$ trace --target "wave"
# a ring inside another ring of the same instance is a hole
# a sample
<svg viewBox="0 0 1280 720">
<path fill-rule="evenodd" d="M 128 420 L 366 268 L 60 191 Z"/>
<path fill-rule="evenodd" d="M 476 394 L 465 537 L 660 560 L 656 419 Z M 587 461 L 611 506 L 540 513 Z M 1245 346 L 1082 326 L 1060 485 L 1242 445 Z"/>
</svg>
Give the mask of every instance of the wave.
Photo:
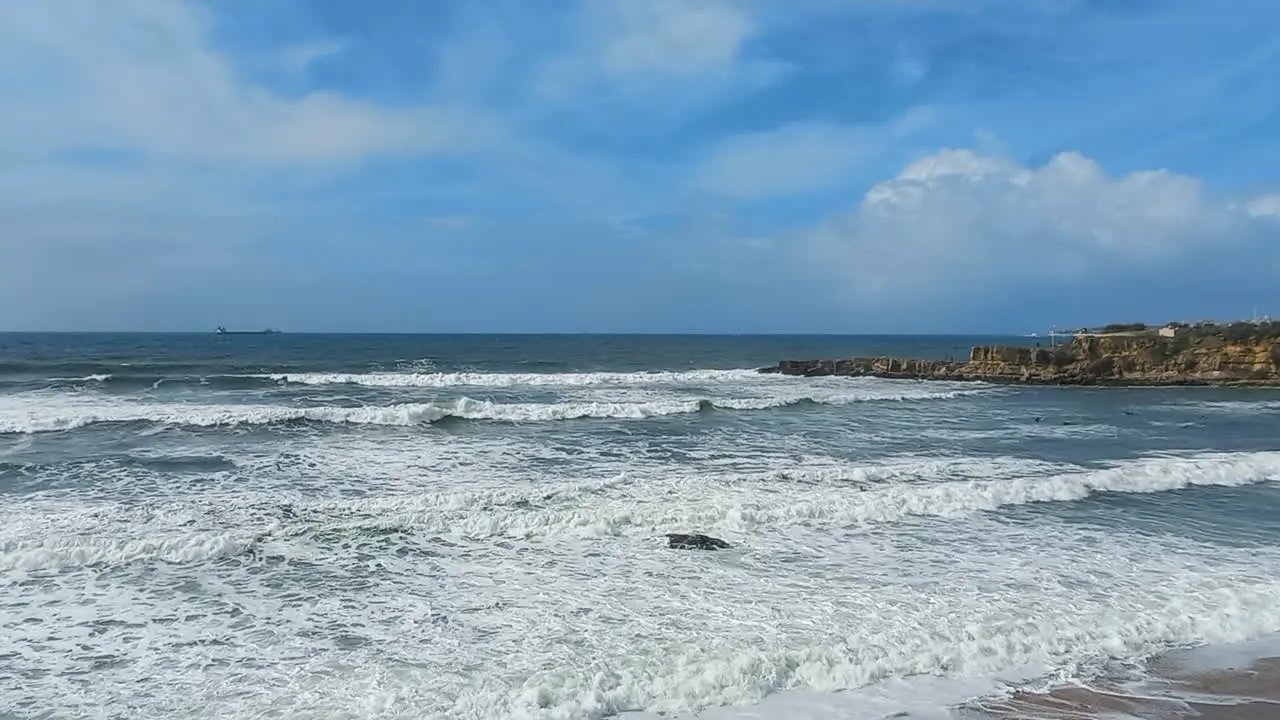
<svg viewBox="0 0 1280 720">
<path fill-rule="evenodd" d="M 171 361 L 115 361 L 103 359 L 95 360 L 85 359 L 81 360 L 53 361 L 25 360 L 0 361 L 0 379 L 10 380 L 16 377 L 29 380 L 58 378 L 72 379 L 111 375 L 122 372 L 129 373 L 172 375 L 203 374 L 222 372 L 253 372 L 259 369 L 252 366 L 240 365 L 213 365 L 208 362 L 175 360 Z"/>
<path fill-rule="evenodd" d="M 803 529 L 828 533 L 833 529 L 894 524 L 914 518 L 970 518 L 1024 505 L 1083 501 L 1100 493 L 1153 494 L 1199 487 L 1237 487 L 1280 481 L 1280 453 L 1240 453 L 1132 460 L 1094 471 L 1012 458 L 925 460 L 882 466 L 796 469 L 758 473 L 665 477 L 621 475 L 598 480 L 557 482 L 486 490 L 458 490 L 375 497 L 311 498 L 273 492 L 250 493 L 218 504 L 216 511 L 235 516 L 233 538 L 242 552 L 250 537 L 341 539 L 329 549 L 358 550 L 359 537 L 371 528 L 391 529 L 421 537 L 431 536 L 466 540 L 627 538 L 648 541 L 673 530 L 699 529 L 748 547 Z M 181 543 L 119 545 L 115 540 L 63 540 L 91 529 L 104 536 L 122 525 L 144 527 L 156 521 L 151 509 L 109 505 L 91 511 L 67 513 L 59 501 L 47 507 L 28 506 L 23 519 L 60 539 L 29 546 L 29 532 L 0 533 L 14 539 L 0 565 L 29 569 L 60 568 L 92 562 L 129 563 L 150 559 L 196 563 L 227 556 L 229 544 L 206 539 L 193 546 L 210 550 L 207 557 Z M 965 481 L 985 468 L 1000 479 Z"/>
<path fill-rule="evenodd" d="M 466 538 L 571 536 L 653 538 L 674 528 L 698 528 L 739 537 L 798 527 L 826 528 L 893 523 L 913 517 L 956 518 L 1032 504 L 1082 501 L 1100 493 L 1155 494 L 1197 487 L 1239 487 L 1280 481 L 1280 452 L 1212 453 L 1180 457 L 1147 457 L 1095 470 L 1010 457 L 976 458 L 901 459 L 887 464 L 799 467 L 761 472 L 662 476 L 628 474 L 592 480 L 573 480 L 486 489 L 464 489 L 371 497 L 312 498 L 274 492 L 251 492 L 218 504 L 218 512 L 248 513 L 234 526 L 258 536 L 267 531 L 294 535 L 375 525 Z M 66 522 L 58 537 L 122 525 L 147 525 L 155 520 L 154 507 L 107 504 L 68 512 L 70 497 L 56 495 L 26 508 L 23 519 L 47 528 Z M 212 471 L 226 470 L 227 460 L 199 458 Z M 0 533 L 25 546 L 24 534 Z M 129 562 L 141 554 L 129 552 L 117 557 Z M 101 471 L 117 464 L 114 460 L 95 466 Z M 964 479 L 983 475 L 997 477 L 990 480 Z M 153 470 L 167 470 L 143 459 Z"/>
<path fill-rule="evenodd" d="M 61 462 L 6 462 L 0 455 L 0 478 L 7 473 L 33 476 L 43 473 L 56 473 L 67 478 L 82 481 L 82 474 L 90 473 L 99 474 L 131 469 L 148 470 L 167 473 L 193 472 L 197 473 L 233 470 L 239 467 L 235 459 L 218 454 L 204 454 L 188 453 L 168 455 L 130 454 L 126 453 L 85 460 L 77 460 Z"/>
<path fill-rule="evenodd" d="M 66 376 L 19 378 L 0 378 L 0 388 L 19 390 L 75 390 L 90 389 L 111 392 L 156 389 L 163 387 L 198 387 L 215 390 L 248 390 L 273 387 L 279 385 L 265 376 L 247 375 L 201 375 L 127 372 L 89 374 L 84 376 Z"/>
<path fill-rule="evenodd" d="M 294 407 L 282 405 L 113 402 L 82 396 L 30 394 L 5 398 L 0 404 L 0 433 L 21 434 L 70 430 L 98 424 L 143 422 L 167 425 L 203 427 L 276 424 L 294 422 L 397 426 L 403 427 L 437 423 L 448 420 L 491 421 L 518 423 L 584 419 L 642 419 L 723 410 L 750 411 L 809 405 L 838 405 L 863 402 L 943 400 L 960 397 L 974 391 L 933 391 L 918 388 L 898 391 L 886 389 L 863 393 L 855 392 L 774 397 L 724 398 L 675 397 L 636 402 L 576 401 L 544 403 L 504 403 L 468 398 L 426 403 L 400 403 L 382 406 L 338 406 Z"/>
<path fill-rule="evenodd" d="M 74 392 L 93 391 L 97 394 L 128 396 L 129 392 L 199 387 L 202 391 L 250 391 L 277 388 L 357 387 L 387 390 L 443 390 L 472 388 L 488 391 L 531 389 L 586 395 L 580 399 L 591 400 L 590 394 L 632 390 L 637 392 L 681 394 L 685 409 L 654 410 L 649 414 L 681 414 L 695 411 L 687 403 L 702 398 L 703 409 L 762 410 L 810 403 L 836 405 L 875 400 L 905 401 L 947 399 L 997 392 L 1001 389 L 981 384 L 908 381 L 870 378 L 799 378 L 759 373 L 751 369 L 630 372 L 523 373 L 449 372 L 291 373 L 192 375 L 138 373 L 131 369 L 123 372 L 23 380 L 0 379 L 0 389 L 34 392 Z M 493 418 L 478 418 L 456 413 L 443 406 L 442 418 L 416 418 L 410 421 L 367 421 L 376 424 L 411 424 L 437 421 L 446 417 L 458 419 L 500 419 L 517 421 L 541 419 L 506 414 Z M 610 411 L 584 410 L 582 417 L 611 417 Z M 622 407 L 619 417 L 632 417 L 647 411 Z M 558 411 L 550 411 L 552 420 Z"/>
<path fill-rule="evenodd" d="M 216 533 L 198 532 L 177 536 L 135 539 L 116 539 L 94 538 L 90 539 L 46 537 L 36 544 L 24 544 L 19 547 L 0 547 L 0 571 L 55 571 L 73 567 L 118 566 L 141 562 L 161 561 L 178 564 L 198 563 L 237 556 L 253 550 L 259 540 L 255 535 L 238 532 Z"/>
<path fill-rule="evenodd" d="M 1251 400 L 1229 401 L 1215 401 L 1192 403 L 1186 403 L 1178 407 L 1182 409 L 1224 413 L 1229 414 L 1243 414 L 1270 413 L 1280 411 L 1280 400 L 1255 398 Z"/>
<path fill-rule="evenodd" d="M 1031 504 L 1081 501 L 1099 493 L 1152 494 L 1203 486 L 1235 487 L 1280 481 L 1280 453 L 1241 453 L 1141 459 L 1098 470 L 1079 469 L 1053 474 L 1035 474 L 1036 463 L 1027 462 L 1030 473 L 991 480 L 950 480 L 924 483 L 920 472 L 949 473 L 945 465 L 913 472 L 910 466 L 812 473 L 800 471 L 717 477 L 691 476 L 631 486 L 627 492 L 607 493 L 585 486 L 595 497 L 587 503 L 581 492 L 545 488 L 497 493 L 428 495 L 376 501 L 304 504 L 324 517 L 362 515 L 427 531 L 471 538 L 568 536 L 593 537 L 661 534 L 675 528 L 695 528 L 745 537 L 763 531 L 804 526 L 828 528 L 893 523 L 912 517 L 959 517 Z M 624 482 L 616 478 L 608 488 Z M 807 475 L 820 481 L 805 482 Z"/>
<path fill-rule="evenodd" d="M 58 377 L 48 378 L 52 382 L 80 383 L 105 382 L 110 380 L 115 376 L 111 373 L 98 373 L 89 375 L 82 377 L 74 378 Z"/>
<path fill-rule="evenodd" d="M 627 387 L 665 385 L 681 386 L 749 382 L 796 382 L 794 378 L 762 374 L 753 369 L 626 372 L 515 373 L 493 372 L 418 372 L 388 371 L 361 373 L 322 372 L 288 373 L 203 374 L 147 372 L 145 368 L 107 368 L 86 366 L 99 371 L 75 376 L 33 376 L 17 379 L 0 377 L 1 385 L 44 385 L 52 387 L 110 386 L 115 387 L 144 387 L 159 384 L 195 384 L 220 388 L 256 387 L 278 385 L 352 385 L 383 388 L 442 388 L 465 387 L 506 388 L 513 387 L 580 387 L 603 386 Z"/>
<path fill-rule="evenodd" d="M 310 385 L 348 384 L 375 387 L 424 387 L 428 388 L 546 386 L 555 387 L 596 386 L 693 385 L 731 382 L 754 381 L 772 377 L 750 369 L 717 370 L 703 369 L 688 371 L 545 373 L 491 373 L 469 372 L 401 373 L 384 372 L 364 373 L 276 373 L 253 376 L 284 383 Z"/>
</svg>

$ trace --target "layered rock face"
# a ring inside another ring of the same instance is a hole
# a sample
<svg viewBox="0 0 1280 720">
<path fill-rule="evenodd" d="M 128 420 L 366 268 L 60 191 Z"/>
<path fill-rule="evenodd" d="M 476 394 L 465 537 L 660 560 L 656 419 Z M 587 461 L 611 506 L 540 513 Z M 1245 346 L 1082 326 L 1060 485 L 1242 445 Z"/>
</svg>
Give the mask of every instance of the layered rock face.
<svg viewBox="0 0 1280 720">
<path fill-rule="evenodd" d="M 1053 348 L 1006 346 L 973 346 L 968 362 L 890 358 L 854 358 L 834 360 L 784 361 L 764 371 L 807 376 L 869 376 L 891 378 L 979 381 L 1055 385 L 1245 385 L 1280 386 L 1280 341 L 1264 338 L 1229 341 L 1215 336 L 1190 339 L 1152 336 L 1102 336 L 1078 336 L 1069 343 Z"/>
</svg>

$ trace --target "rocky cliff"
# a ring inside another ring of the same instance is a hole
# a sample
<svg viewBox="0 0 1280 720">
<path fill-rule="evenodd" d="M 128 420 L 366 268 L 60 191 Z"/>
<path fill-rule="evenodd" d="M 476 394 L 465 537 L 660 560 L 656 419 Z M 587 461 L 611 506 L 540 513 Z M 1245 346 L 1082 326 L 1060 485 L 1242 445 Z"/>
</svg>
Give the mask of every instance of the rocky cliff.
<svg viewBox="0 0 1280 720">
<path fill-rule="evenodd" d="M 1202 334 L 1170 338 L 1151 335 L 1085 335 L 1053 348 L 1013 346 L 973 346 L 968 362 L 890 358 L 853 358 L 834 360 L 785 361 L 761 371 L 810 376 L 870 376 L 891 378 L 978 381 L 1052 385 L 1237 385 L 1280 386 L 1280 339 L 1271 337 L 1228 339 L 1220 335 Z"/>
</svg>

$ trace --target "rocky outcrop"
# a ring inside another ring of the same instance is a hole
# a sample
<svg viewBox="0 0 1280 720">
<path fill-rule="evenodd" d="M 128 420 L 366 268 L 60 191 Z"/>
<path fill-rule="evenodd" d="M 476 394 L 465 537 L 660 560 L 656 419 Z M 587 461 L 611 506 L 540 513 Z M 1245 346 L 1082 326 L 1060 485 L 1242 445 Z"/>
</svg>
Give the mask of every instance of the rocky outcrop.
<svg viewBox="0 0 1280 720">
<path fill-rule="evenodd" d="M 713 550 L 726 549 L 730 547 L 729 543 L 720 539 L 697 533 L 689 534 L 670 533 L 666 535 L 669 547 L 675 549 L 692 549 Z"/>
<path fill-rule="evenodd" d="M 1152 335 L 1079 335 L 1069 343 L 1050 348 L 1018 346 L 975 346 L 966 362 L 879 357 L 830 360 L 781 361 L 778 366 L 761 370 L 789 375 L 816 376 L 866 376 L 909 379 L 975 381 L 1051 385 L 1211 385 L 1280 386 L 1280 340 L 1266 337 L 1230 340 L 1214 335 L 1169 338 Z"/>
</svg>

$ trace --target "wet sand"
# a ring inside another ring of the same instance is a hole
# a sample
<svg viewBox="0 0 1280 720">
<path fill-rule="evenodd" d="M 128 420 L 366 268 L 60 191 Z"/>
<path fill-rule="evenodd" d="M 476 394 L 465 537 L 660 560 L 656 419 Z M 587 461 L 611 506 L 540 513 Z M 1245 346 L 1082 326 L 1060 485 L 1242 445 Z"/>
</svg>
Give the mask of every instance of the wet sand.
<svg viewBox="0 0 1280 720">
<path fill-rule="evenodd" d="M 962 717 L 991 720 L 1091 720 L 1127 718 L 1142 720 L 1181 720 L 1185 718 L 1204 720 L 1280 720 L 1280 658 L 1260 658 L 1240 667 L 1213 669 L 1193 667 L 1182 658 L 1171 655 L 1153 661 L 1150 669 L 1155 676 L 1139 685 L 1098 683 L 1095 687 L 1062 687 L 1046 693 L 1020 693 L 1012 697 L 979 702 L 962 711 Z"/>
<path fill-rule="evenodd" d="M 1187 700 L 1152 698 L 1108 693 L 1084 688 L 1063 688 L 1044 695 L 1024 694 L 1010 699 L 985 703 L 982 711 L 968 714 L 963 717 L 997 720 L 1107 720 L 1123 718 L 1146 720 L 1178 720 L 1193 718 L 1201 720 L 1280 720 L 1280 703 L 1243 700 L 1234 704 L 1221 704 Z"/>
</svg>

